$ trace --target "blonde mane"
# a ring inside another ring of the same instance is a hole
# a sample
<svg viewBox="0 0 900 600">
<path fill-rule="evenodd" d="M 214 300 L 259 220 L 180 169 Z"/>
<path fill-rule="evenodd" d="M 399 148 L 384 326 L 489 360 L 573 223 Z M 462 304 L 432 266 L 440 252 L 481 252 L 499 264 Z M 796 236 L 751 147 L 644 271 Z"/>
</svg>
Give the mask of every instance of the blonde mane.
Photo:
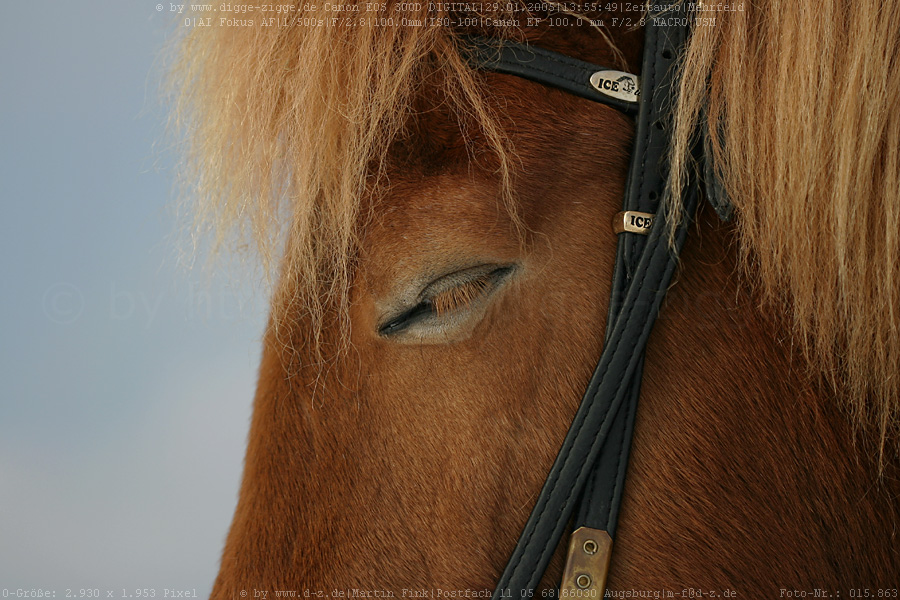
<svg viewBox="0 0 900 600">
<path fill-rule="evenodd" d="M 794 339 L 840 397 L 844 398 L 852 419 L 866 431 L 875 432 L 875 442 L 882 453 L 888 440 L 896 441 L 900 403 L 900 110 L 900 7 L 895 0 L 792 2 L 764 0 L 743 3 L 744 11 L 721 13 L 708 6 L 699 16 L 715 18 L 717 27 L 697 27 L 685 56 L 676 141 L 676 156 L 683 157 L 702 108 L 707 110 L 709 131 L 721 132 L 713 150 L 718 170 L 736 211 L 740 245 L 746 271 L 755 279 L 766 300 L 784 306 L 794 326 Z M 682 181 L 688 166 L 683 158 L 674 169 Z"/>
<path fill-rule="evenodd" d="M 714 149 L 718 169 L 735 208 L 744 263 L 769 301 L 783 302 L 795 326 L 795 339 L 846 403 L 854 421 L 876 434 L 880 446 L 897 433 L 900 399 L 900 100 L 900 15 L 896 1 L 861 0 L 851 6 L 832 0 L 813 3 L 764 0 L 742 3 L 743 11 L 717 12 L 707 6 L 701 16 L 716 18 L 716 27 L 697 27 L 685 57 L 677 123 L 674 172 L 680 182 L 690 165 L 683 158 L 703 108 L 712 131 L 723 132 Z M 439 24 L 448 14 L 432 11 L 426 1 L 417 15 L 399 10 L 414 4 L 357 4 L 360 26 L 334 25 L 320 2 L 316 10 L 304 12 L 292 1 L 277 6 L 297 6 L 295 27 L 266 27 L 258 16 L 252 25 L 184 28 L 172 73 L 177 125 L 186 146 L 183 178 L 196 215 L 195 232 L 212 234 L 215 246 L 236 246 L 235 238 L 252 240 L 267 267 L 279 266 L 286 300 L 274 304 L 306 312 L 318 330 L 328 305 L 345 312 L 364 195 L 379 191 L 384 156 L 411 114 L 411 102 L 425 81 L 440 82 L 447 102 L 462 121 L 475 123 L 498 159 L 500 178 L 507 188 L 512 171 L 510 149 L 477 81 L 458 53 L 456 32 Z"/>
<path fill-rule="evenodd" d="M 343 3 L 359 10 L 346 13 L 353 25 L 332 22 L 337 13 L 323 9 L 326 3 L 314 2 L 315 10 L 303 10 L 301 3 L 281 2 L 278 6 L 297 8 L 284 14 L 296 19 L 294 26 L 267 26 L 261 18 L 246 19 L 236 14 L 240 26 L 187 27 L 172 48 L 178 60 L 170 70 L 170 87 L 174 96 L 174 127 L 183 146 L 182 194 L 192 207 L 195 240 L 210 236 L 214 254 L 222 248 L 248 247 L 258 252 L 267 274 L 279 268 L 281 301 L 274 304 L 283 309 L 272 317 L 276 328 L 287 312 L 296 320 L 299 311 L 309 317 L 317 340 L 326 306 L 337 306 L 340 314 L 346 314 L 348 286 L 356 249 L 362 197 L 378 194 L 386 154 L 411 114 L 411 102 L 426 81 L 441 84 L 443 96 L 462 121 L 479 125 L 478 135 L 496 155 L 502 190 L 510 189 L 509 149 L 472 72 L 460 56 L 454 30 L 440 25 L 447 13 L 429 11 L 429 3 L 370 3 Z M 420 14 L 399 10 L 419 5 Z"/>
</svg>

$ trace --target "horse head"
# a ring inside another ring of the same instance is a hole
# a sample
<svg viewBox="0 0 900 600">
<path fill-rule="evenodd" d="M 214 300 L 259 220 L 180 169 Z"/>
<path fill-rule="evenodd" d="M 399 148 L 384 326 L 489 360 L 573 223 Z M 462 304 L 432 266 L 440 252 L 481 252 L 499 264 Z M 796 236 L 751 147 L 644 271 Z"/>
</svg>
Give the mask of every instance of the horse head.
<svg viewBox="0 0 900 600">
<path fill-rule="evenodd" d="M 633 73 L 641 72 L 642 15 L 617 4 L 575 16 L 555 7 L 548 12 L 418 3 L 365 3 L 332 15 L 322 6 L 289 3 L 296 28 L 243 27 L 186 40 L 187 105 L 214 98 L 218 111 L 203 110 L 194 144 L 205 213 L 224 228 L 247 221 L 268 253 L 273 225 L 285 232 L 270 322 L 266 336 L 240 496 L 212 597 L 225 598 L 253 589 L 418 597 L 492 590 L 539 494 L 603 348 L 617 238 L 609 223 L 621 208 L 635 135 L 634 119 L 618 110 L 511 74 L 475 70 L 466 57 L 466 34 L 515 39 L 576 59 Z M 702 206 L 648 350 L 610 585 L 647 589 L 778 590 L 780 585 L 887 585 L 900 570 L 900 559 L 880 532 L 896 527 L 895 485 L 889 481 L 869 494 L 880 465 L 854 445 L 856 426 L 834 399 L 839 394 L 810 375 L 807 359 L 825 344 L 832 350 L 847 340 L 827 336 L 806 354 L 792 351 L 789 319 L 777 307 L 760 310 L 761 298 L 741 275 L 741 267 L 789 257 L 759 231 L 778 220 L 762 209 L 757 182 L 742 174 L 768 159 L 754 137 L 735 138 L 730 129 L 712 144 L 735 202 L 738 223 L 722 223 L 711 208 Z M 718 124 L 742 121 L 755 105 L 716 101 L 752 80 L 737 48 L 765 27 L 736 14 L 727 42 L 704 32 L 681 59 L 687 70 L 674 147 L 691 145 L 698 113 Z M 763 290 L 793 277 L 800 323 L 806 318 L 815 283 L 797 266 L 763 270 Z M 897 346 L 896 323 L 885 342 L 875 374 L 885 372 Z M 885 137 L 868 156 L 896 156 L 895 118 Z M 890 421 L 897 382 L 872 389 Z M 553 586 L 564 564 L 560 546 L 541 585 Z M 770 184 L 781 194 L 801 167 L 796 165 Z M 760 109 L 772 122 L 773 145 L 782 150 L 778 116 Z M 896 235 L 864 251 L 892 255 Z M 900 88 L 887 86 L 872 102 L 887 102 Z M 896 33 L 877 38 L 896 54 Z M 692 165 L 676 158 L 675 171 L 682 176 Z M 745 164 L 734 153 L 753 148 Z M 898 303 L 879 313 L 886 323 Z M 884 166 L 883 182 L 900 169 Z M 786 50 L 772 69 L 785 69 Z M 858 347 L 845 364 L 864 356 Z"/>
</svg>

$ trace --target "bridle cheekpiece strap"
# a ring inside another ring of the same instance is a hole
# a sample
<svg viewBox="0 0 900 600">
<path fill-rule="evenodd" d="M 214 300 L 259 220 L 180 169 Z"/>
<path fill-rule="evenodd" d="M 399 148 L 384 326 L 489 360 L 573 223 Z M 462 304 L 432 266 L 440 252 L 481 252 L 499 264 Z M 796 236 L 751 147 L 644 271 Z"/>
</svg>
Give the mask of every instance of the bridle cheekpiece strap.
<svg viewBox="0 0 900 600">
<path fill-rule="evenodd" d="M 604 346 L 600 359 L 551 470 L 493 594 L 493 599 L 532 598 L 567 525 L 572 522 L 574 532 L 560 590 L 590 592 L 590 597 L 602 598 L 621 500 L 640 386 L 646 342 L 676 266 L 679 252 L 698 200 L 698 183 L 693 175 L 683 191 L 681 221 L 676 224 L 674 239 L 670 239 L 671 222 L 662 202 L 668 181 L 668 147 L 676 89 L 674 64 L 688 36 L 688 8 L 681 3 L 665 3 L 666 19 L 646 18 L 643 61 L 640 77 L 587 63 L 549 51 L 506 40 L 464 38 L 462 51 L 475 68 L 518 76 L 611 106 L 637 117 L 636 133 L 621 218 Z M 692 151 L 696 159 L 702 159 L 697 146 Z"/>
</svg>

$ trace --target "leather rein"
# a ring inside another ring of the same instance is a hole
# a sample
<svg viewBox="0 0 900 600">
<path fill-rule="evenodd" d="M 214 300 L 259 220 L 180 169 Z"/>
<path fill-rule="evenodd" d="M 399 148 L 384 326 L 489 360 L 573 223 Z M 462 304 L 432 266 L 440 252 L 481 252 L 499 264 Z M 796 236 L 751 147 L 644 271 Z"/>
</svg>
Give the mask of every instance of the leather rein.
<svg viewBox="0 0 900 600">
<path fill-rule="evenodd" d="M 595 65 L 543 49 L 514 42 L 470 37 L 465 39 L 463 51 L 474 68 L 518 76 L 605 104 L 636 117 L 637 125 L 623 205 L 613 225 L 618 240 L 603 351 L 584 396 L 533 509 L 495 589 L 493 599 L 532 598 L 567 526 L 571 524 L 568 554 L 559 591 L 559 596 L 603 598 L 624 484 L 640 388 L 646 343 L 675 269 L 679 253 L 698 202 L 699 182 L 693 173 L 683 191 L 681 221 L 677 223 L 674 244 L 670 244 L 670 215 L 661 208 L 668 181 L 668 147 L 677 87 L 674 64 L 687 41 L 689 13 L 680 3 L 667 3 L 664 18 L 647 17 L 641 75 L 635 75 Z M 728 219 L 730 208 L 712 174 L 712 164 L 706 163 L 707 194 L 720 217 Z M 700 143 L 691 150 L 695 159 L 704 164 Z"/>
</svg>

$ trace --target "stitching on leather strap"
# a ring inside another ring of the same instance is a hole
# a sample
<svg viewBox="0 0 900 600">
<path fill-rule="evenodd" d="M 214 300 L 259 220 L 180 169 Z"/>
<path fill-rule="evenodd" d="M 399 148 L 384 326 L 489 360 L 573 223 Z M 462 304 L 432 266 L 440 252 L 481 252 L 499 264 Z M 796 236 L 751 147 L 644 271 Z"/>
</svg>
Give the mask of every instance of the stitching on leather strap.
<svg viewBox="0 0 900 600">
<path fill-rule="evenodd" d="M 611 395 L 613 399 L 603 414 L 600 426 L 601 433 L 607 425 L 610 414 L 613 408 L 619 408 L 622 402 L 619 393 L 625 381 L 631 378 L 628 372 L 630 366 L 633 374 L 633 366 L 635 355 L 635 351 L 639 341 L 644 341 L 644 330 L 647 326 L 646 323 L 640 335 L 636 337 L 629 347 L 629 359 L 626 368 L 625 376 L 620 379 L 613 391 Z M 600 377 L 599 383 L 593 397 L 592 404 L 596 403 L 601 390 L 603 381 L 606 376 L 613 361 L 609 358 Z M 633 308 L 634 304 L 626 307 L 628 314 L 624 317 L 626 324 L 630 321 L 632 315 L 636 314 L 640 317 L 645 316 L 650 312 L 653 302 L 647 305 L 646 310 L 635 313 Z M 586 453 L 576 461 L 584 464 L 586 458 L 593 453 L 599 442 L 604 436 L 598 435 L 593 440 Z M 564 513 L 570 503 L 577 485 L 571 485 L 559 512 Z M 574 443 L 568 447 L 560 473 L 567 464 L 571 456 L 571 452 L 574 447 Z M 657 290 L 662 282 L 662 279 L 668 269 L 664 268 L 659 273 L 656 281 L 653 282 Z M 642 275 L 637 285 L 642 288 L 647 278 L 646 270 Z M 544 544 L 542 554 L 548 551 L 551 540 L 548 539 Z M 621 344 L 621 333 L 616 337 L 617 341 L 613 347 L 613 353 L 615 348 Z M 579 424 L 579 432 L 584 422 L 590 410 L 585 412 L 585 419 Z M 531 588 L 536 582 L 533 575 L 530 581 Z M 619 331 L 624 331 L 628 326 L 624 326 Z M 543 513 L 549 500 L 540 512 Z M 534 563 L 534 568 L 540 560 Z M 618 403 L 615 402 L 618 397 L 619 399 Z M 582 472 L 586 468 L 582 467 Z M 554 479 L 559 480 L 558 476 Z"/>
<path fill-rule="evenodd" d="M 648 121 L 642 142 L 643 146 L 640 165 L 639 179 L 634 185 L 636 202 L 637 206 L 629 208 L 633 210 L 639 210 L 639 200 L 646 191 L 646 167 L 654 124 Z M 658 60 L 654 60 L 649 66 L 649 85 L 644 89 L 655 95 L 648 100 L 648 118 L 654 116 L 659 117 L 655 104 L 655 98 L 657 75 L 656 68 Z M 638 260 L 634 260 L 633 256 L 636 250 L 637 242 L 634 236 L 626 236 L 627 249 L 626 254 L 626 273 L 630 281 L 633 276 Z M 653 45 L 653 54 L 656 58 L 659 54 L 659 30 L 654 28 L 649 40 Z M 648 76 L 642 73 L 642 77 Z"/>
<path fill-rule="evenodd" d="M 622 399 L 619 394 L 624 382 L 633 375 L 635 363 L 635 350 L 639 343 L 645 344 L 650 323 L 646 317 L 653 310 L 662 281 L 670 269 L 671 257 L 661 269 L 656 269 L 652 275 L 646 270 L 642 273 L 640 279 L 632 283 L 632 289 L 637 285 L 637 296 L 650 295 L 652 300 L 646 304 L 634 302 L 625 307 L 625 311 L 618 322 L 626 323 L 617 327 L 608 347 L 608 353 L 604 352 L 606 358 L 604 366 L 596 379 L 597 385 L 592 397 L 590 407 L 576 416 L 578 424 L 573 433 L 572 442 L 568 444 L 560 458 L 560 468 L 554 470 L 551 481 L 547 483 L 549 491 L 533 523 L 538 523 L 557 493 L 560 474 L 571 465 L 573 451 L 580 432 L 592 411 L 598 410 L 602 411 L 598 414 L 600 434 L 608 426 L 610 413 L 621 405 Z M 622 337 L 632 319 L 643 319 L 644 325 L 630 345 L 624 375 L 617 383 L 610 394 L 612 401 L 605 409 L 595 409 L 606 375 L 613 363 L 617 347 L 624 343 Z M 504 582 L 509 581 L 516 573 L 536 530 L 536 526 L 532 525 L 521 547 L 522 549 Z M 559 513 L 565 513 L 570 504 L 579 480 L 584 479 L 586 469 L 583 465 L 574 483 L 559 508 Z M 586 452 L 580 453 L 576 459 L 584 465 L 587 456 L 594 454 L 598 444 L 605 436 L 599 435 L 594 437 Z M 542 549 L 536 560 L 528 563 L 531 567 L 527 570 L 532 572 L 546 554 L 553 535 L 543 542 Z M 654 256 L 661 252 L 669 253 L 667 245 L 657 232 L 654 249 Z M 652 291 L 641 293 L 649 276 L 653 278 L 649 281 L 653 286 Z M 533 574 L 530 583 L 531 588 L 535 583 Z M 566 524 L 557 522 L 556 529 Z"/>
</svg>

